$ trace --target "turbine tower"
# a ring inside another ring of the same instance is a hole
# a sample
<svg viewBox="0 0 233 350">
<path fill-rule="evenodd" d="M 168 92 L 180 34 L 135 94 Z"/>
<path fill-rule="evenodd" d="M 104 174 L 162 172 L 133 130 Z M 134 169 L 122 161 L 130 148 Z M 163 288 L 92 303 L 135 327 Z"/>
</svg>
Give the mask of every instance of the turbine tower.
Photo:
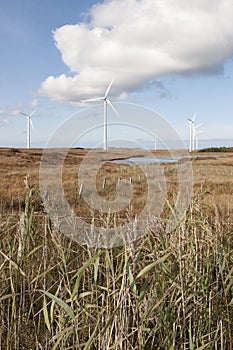
<svg viewBox="0 0 233 350">
<path fill-rule="evenodd" d="M 23 112 L 21 112 L 19 113 L 27 118 L 27 148 L 30 149 L 31 145 L 31 126 L 34 131 L 33 124 L 31 118 L 33 114 L 34 114 L 37 109 L 38 108 L 34 109 L 32 113 L 31 114 L 27 114 Z"/>
<path fill-rule="evenodd" d="M 107 105 L 111 105 L 110 106 L 117 116 L 119 116 L 118 112 L 117 111 L 111 102 L 108 98 L 109 93 L 112 85 L 115 78 L 113 78 L 110 83 L 103 97 L 96 98 L 84 100 L 80 101 L 83 102 L 94 102 L 103 101 L 104 105 L 104 122 L 103 141 L 103 150 L 107 150 L 108 149 L 107 136 Z"/>
</svg>

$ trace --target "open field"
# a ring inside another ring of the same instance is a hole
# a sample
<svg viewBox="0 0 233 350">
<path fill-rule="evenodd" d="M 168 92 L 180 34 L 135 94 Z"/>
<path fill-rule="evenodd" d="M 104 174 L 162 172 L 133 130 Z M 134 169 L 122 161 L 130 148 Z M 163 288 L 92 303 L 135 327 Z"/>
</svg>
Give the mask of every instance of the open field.
<svg viewBox="0 0 233 350">
<path fill-rule="evenodd" d="M 194 194 L 202 191 L 206 191 L 204 203 L 206 210 L 208 206 L 211 213 L 225 219 L 230 217 L 232 221 L 233 209 L 233 153 L 224 154 L 222 153 L 210 153 L 206 154 L 193 154 L 192 166 L 193 174 L 193 184 Z M 5 208 L 7 213 L 11 210 L 18 210 L 25 199 L 26 189 L 24 181 L 26 176 L 29 176 L 31 181 L 36 185 L 39 180 L 39 170 L 42 151 L 38 149 L 29 150 L 5 149 L 0 149 L 0 156 L 1 171 L 0 178 L 1 207 L 3 213 Z M 106 196 L 109 199 L 114 196 L 116 183 L 119 177 L 128 179 L 132 178 L 136 187 L 135 191 L 140 207 L 143 194 L 146 189 L 146 185 L 144 175 L 138 166 L 119 165 L 107 162 L 103 166 L 100 171 L 97 178 L 97 188 L 102 196 Z M 70 150 L 65 160 L 63 172 L 63 182 L 67 197 L 72 205 L 75 207 L 79 214 L 84 210 L 84 203 L 78 204 L 78 191 L 77 170 L 83 158 L 89 152 L 86 150 Z M 165 164 L 163 167 L 166 179 L 167 191 L 168 197 L 173 196 L 177 185 L 177 172 L 175 164 Z M 111 159 L 145 154 L 142 150 L 136 151 L 125 150 L 125 154 L 116 150 L 114 150 L 106 157 Z M 162 156 L 166 156 L 167 151 L 152 151 L 155 155 Z M 106 180 L 105 192 L 103 188 L 103 181 L 104 177 Z M 102 157 L 103 152 L 99 151 L 98 157 Z M 88 213 L 83 212 L 83 216 L 88 216 Z"/>
<path fill-rule="evenodd" d="M 233 349 L 233 343 L 233 200 L 233 154 L 193 154 L 192 164 L 193 178 L 193 195 L 184 217 L 172 231 L 166 233 L 163 221 L 170 215 L 178 193 L 178 176 L 176 164 L 162 164 L 166 183 L 166 199 L 160 221 L 137 240 L 125 246 L 108 249 L 89 248 L 62 236 L 44 210 L 38 189 L 39 171 L 42 151 L 38 149 L 25 150 L 19 149 L 0 149 L 0 209 L 0 349 L 61 349 L 147 349 L 183 350 L 190 349 Z M 114 216 L 99 210 L 91 210 L 79 194 L 80 186 L 77 181 L 77 170 L 88 150 L 69 150 L 64 163 L 62 178 L 65 195 L 74 212 L 89 222 L 95 221 L 95 225 L 119 227 L 139 214 L 148 196 L 146 176 L 139 166 L 120 165 L 107 162 L 98 171 L 96 186 L 101 196 L 107 200 L 114 200 L 116 196 L 116 186 L 119 178 L 133 181 L 133 198 L 129 206 Z M 143 151 L 114 151 L 108 152 L 109 159 L 139 155 L 143 156 Z M 95 160 L 90 157 L 85 177 Z M 56 163 L 57 159 L 52 153 L 50 161 Z M 165 151 L 153 151 L 159 155 L 166 155 Z M 104 155 L 99 151 L 98 158 Z"/>
</svg>

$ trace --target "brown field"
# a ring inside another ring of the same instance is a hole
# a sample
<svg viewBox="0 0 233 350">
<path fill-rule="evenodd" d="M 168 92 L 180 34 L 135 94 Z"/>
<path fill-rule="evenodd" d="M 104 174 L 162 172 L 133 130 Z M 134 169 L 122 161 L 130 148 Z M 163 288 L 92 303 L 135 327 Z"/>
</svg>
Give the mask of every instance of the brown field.
<svg viewBox="0 0 233 350">
<path fill-rule="evenodd" d="M 192 164 L 193 176 L 193 196 L 202 194 L 202 202 L 205 211 L 219 219 L 232 221 L 233 213 L 233 154 L 213 153 L 209 154 L 193 154 Z M 39 172 L 42 150 L 40 149 L 0 149 L 0 163 L 1 167 L 0 180 L 0 207 L 2 213 L 17 212 L 24 201 L 26 193 L 25 179 L 27 175 L 32 183 L 38 187 L 39 179 Z M 97 189 L 102 197 L 108 200 L 114 200 L 116 193 L 116 185 L 119 178 L 129 180 L 131 177 L 134 190 L 134 196 L 130 208 L 133 215 L 140 211 L 146 199 L 147 193 L 147 186 L 145 175 L 139 166 L 134 166 L 114 164 L 107 162 L 100 168 L 96 181 Z M 88 150 L 72 149 L 68 153 L 65 159 L 62 178 L 66 197 L 71 205 L 80 216 L 87 217 L 91 215 L 87 206 L 79 195 L 79 185 L 77 179 L 77 174 L 79 166 L 84 156 L 88 155 Z M 164 164 L 163 167 L 166 180 L 167 192 L 167 198 L 173 202 L 176 195 L 177 187 L 177 173 L 176 164 Z M 108 151 L 107 155 L 101 151 L 96 154 L 99 159 L 116 159 L 131 156 L 144 156 L 144 151 L 134 151 L 127 150 L 123 151 L 113 150 L 115 151 Z M 169 152 L 163 151 L 152 151 L 156 156 L 165 155 Z M 88 163 L 92 163 L 92 154 Z M 183 152 L 176 151 L 178 155 Z M 87 168 L 87 177 L 89 176 Z"/>
</svg>

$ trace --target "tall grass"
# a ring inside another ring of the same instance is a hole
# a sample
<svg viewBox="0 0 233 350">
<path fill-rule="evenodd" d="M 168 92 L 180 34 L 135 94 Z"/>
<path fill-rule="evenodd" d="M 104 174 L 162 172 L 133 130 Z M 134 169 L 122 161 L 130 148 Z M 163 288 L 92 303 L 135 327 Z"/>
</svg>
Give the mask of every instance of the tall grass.
<svg viewBox="0 0 233 350">
<path fill-rule="evenodd" d="M 27 182 L 27 195 L 23 209 L 13 216 L 1 215 L 0 238 L 0 349 L 45 349 L 59 350 L 78 349 L 168 349 L 196 349 L 228 350 L 233 348 L 233 331 L 232 327 L 233 313 L 233 230 L 229 223 L 224 225 L 220 222 L 212 222 L 203 212 L 201 208 L 202 200 L 200 196 L 194 199 L 184 219 L 171 234 L 166 234 L 162 222 L 139 240 L 124 247 L 109 249 L 98 249 L 81 246 L 61 235 L 53 226 L 49 219 L 40 207 L 34 186 Z"/>
</svg>

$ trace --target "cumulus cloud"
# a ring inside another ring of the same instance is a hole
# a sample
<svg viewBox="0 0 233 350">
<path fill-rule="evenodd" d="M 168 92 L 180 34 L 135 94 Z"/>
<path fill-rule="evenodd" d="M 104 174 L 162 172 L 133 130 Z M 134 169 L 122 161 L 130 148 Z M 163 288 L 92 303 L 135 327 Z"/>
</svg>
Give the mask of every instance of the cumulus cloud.
<svg viewBox="0 0 233 350">
<path fill-rule="evenodd" d="M 31 109 L 29 110 L 34 109 L 37 107 L 38 107 L 38 101 L 35 99 L 32 100 L 32 101 L 25 105 L 23 105 L 21 104 L 15 107 L 11 107 L 9 106 L 3 109 L 0 109 L 0 115 L 3 119 L 5 117 L 7 121 L 8 116 L 9 117 L 14 117 L 20 115 L 20 112 L 25 110 Z M 6 124 L 6 122 L 3 123 Z"/>
<path fill-rule="evenodd" d="M 89 11 L 89 20 L 75 25 L 66 25 L 54 30 L 53 35 L 56 47 L 60 51 L 63 62 L 70 68 L 70 76 L 63 74 L 59 76 L 49 76 L 41 85 L 39 93 L 55 100 L 66 100 L 75 102 L 83 98 L 92 97 L 102 94 L 112 77 L 117 76 L 112 93 L 116 96 L 121 93 L 125 96 L 128 92 L 141 88 L 159 76 L 175 73 L 180 74 L 199 72 L 219 72 L 227 60 L 233 57 L 233 5 L 232 0 L 197 0 L 193 1 L 181 0 L 107 0 L 102 3 L 95 4 Z"/>
</svg>

